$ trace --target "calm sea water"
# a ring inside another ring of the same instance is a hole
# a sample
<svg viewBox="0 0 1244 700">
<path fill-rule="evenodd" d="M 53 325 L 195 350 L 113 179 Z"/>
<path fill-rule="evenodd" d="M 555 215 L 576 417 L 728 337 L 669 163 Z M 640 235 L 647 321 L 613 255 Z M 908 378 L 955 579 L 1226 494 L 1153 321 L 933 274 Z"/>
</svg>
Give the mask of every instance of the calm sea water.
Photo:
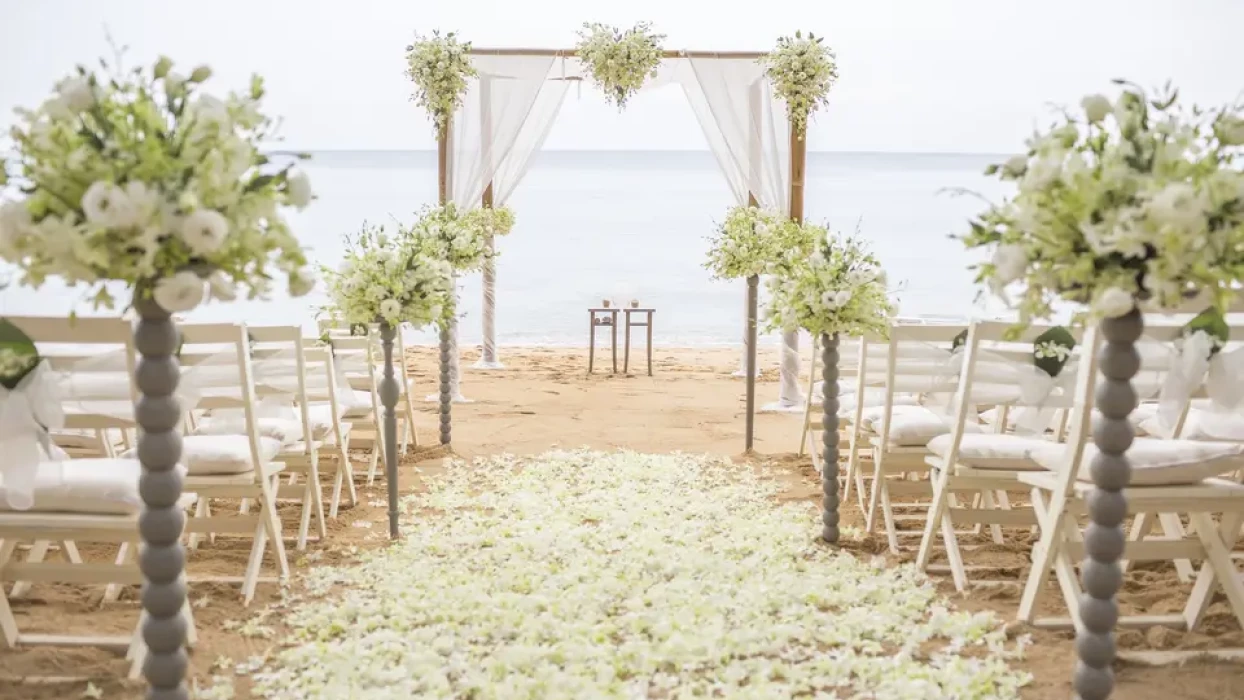
<svg viewBox="0 0 1244 700">
<path fill-rule="evenodd" d="M 564 152 L 542 152 L 509 202 L 517 221 L 513 234 L 499 241 L 497 333 L 500 344 L 582 344 L 586 339 L 585 309 L 607 297 L 623 303 L 633 298 L 658 309 L 654 336 L 661 344 L 694 345 L 738 342 L 742 326 L 744 283 L 713 281 L 702 267 L 709 235 L 733 200 L 712 156 L 707 152 Z M 974 260 L 949 234 L 965 231 L 967 219 L 983 207 L 979 200 L 945 194 L 945 188 L 970 188 L 995 201 L 1003 194 L 997 181 L 982 176 L 983 167 L 1001 157 L 987 154 L 812 153 L 808 160 L 806 210 L 808 219 L 827 220 L 837 229 L 859 229 L 871 242 L 896 286 L 903 314 L 969 314 L 980 309 L 967 265 Z M 361 222 L 409 221 L 420 206 L 434 202 L 437 187 L 434 152 L 316 152 L 307 167 L 319 200 L 306 210 L 292 215 L 295 230 L 311 248 L 314 260 L 333 266 L 341 259 L 340 236 L 357 230 Z M 326 302 L 321 294 L 310 299 L 258 301 L 208 305 L 190 314 L 191 321 L 243 320 L 254 324 L 301 322 L 310 331 L 315 307 Z M 39 292 L 13 288 L 0 292 L 0 313 L 52 314 L 85 309 L 76 292 L 52 285 Z M 478 274 L 462 279 L 462 344 L 480 342 L 481 283 Z M 411 334 L 415 341 L 431 341 L 430 334 Z"/>
</svg>

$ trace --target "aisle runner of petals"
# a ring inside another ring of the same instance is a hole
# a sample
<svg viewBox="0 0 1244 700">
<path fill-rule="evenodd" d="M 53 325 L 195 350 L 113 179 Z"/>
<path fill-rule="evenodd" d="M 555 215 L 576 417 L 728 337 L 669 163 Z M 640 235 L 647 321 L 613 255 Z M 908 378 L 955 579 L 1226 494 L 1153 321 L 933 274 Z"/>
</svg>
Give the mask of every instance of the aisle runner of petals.
<svg viewBox="0 0 1244 700">
<path fill-rule="evenodd" d="M 913 568 L 884 568 L 816 544 L 813 509 L 807 504 L 774 505 L 777 486 L 746 467 L 707 457 L 573 451 L 525 458 L 501 457 L 454 465 L 423 494 L 406 499 L 406 540 L 347 567 L 320 567 L 307 576 L 308 591 L 284 618 L 290 629 L 285 644 L 253 677 L 257 696 L 288 698 L 649 698 L 730 697 L 1015 698 L 1027 675 L 1007 667 L 1020 654 L 991 615 L 952 612 Z"/>
</svg>

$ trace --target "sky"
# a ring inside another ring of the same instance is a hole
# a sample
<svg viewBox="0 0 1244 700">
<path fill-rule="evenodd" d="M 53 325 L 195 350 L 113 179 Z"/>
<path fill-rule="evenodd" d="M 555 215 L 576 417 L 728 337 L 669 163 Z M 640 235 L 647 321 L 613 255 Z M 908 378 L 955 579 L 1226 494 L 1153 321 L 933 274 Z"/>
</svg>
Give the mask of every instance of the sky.
<svg viewBox="0 0 1244 700">
<path fill-rule="evenodd" d="M 778 37 L 800 29 L 822 35 L 837 53 L 841 78 L 826 109 L 810 127 L 809 147 L 823 151 L 945 152 L 1007 153 L 1017 151 L 1035 125 L 1047 123 L 1053 105 L 1075 105 L 1085 93 L 1111 91 L 1110 78 L 1125 77 L 1149 87 L 1172 79 L 1189 99 L 1208 105 L 1235 101 L 1244 87 L 1244 0 L 675 0 L 580 1 L 558 0 L 210 0 L 0 0 L 0 128 L 7 124 L 14 106 L 36 106 L 73 66 L 111 55 L 104 30 L 128 48 L 128 64 L 147 63 L 165 53 L 186 70 L 206 62 L 217 74 L 209 84 L 214 91 L 245 90 L 250 73 L 264 74 L 269 91 L 265 111 L 284 117 L 285 146 L 296 149 L 426 149 L 434 147 L 433 129 L 409 97 L 411 90 L 403 74 L 405 45 L 418 33 L 455 30 L 478 46 L 571 48 L 584 21 L 626 26 L 645 19 L 666 35 L 666 49 L 769 50 Z M 578 95 L 572 88 L 546 149 L 704 149 L 705 142 L 680 90 L 673 85 L 639 95 L 622 115 L 584 85 Z"/>
</svg>

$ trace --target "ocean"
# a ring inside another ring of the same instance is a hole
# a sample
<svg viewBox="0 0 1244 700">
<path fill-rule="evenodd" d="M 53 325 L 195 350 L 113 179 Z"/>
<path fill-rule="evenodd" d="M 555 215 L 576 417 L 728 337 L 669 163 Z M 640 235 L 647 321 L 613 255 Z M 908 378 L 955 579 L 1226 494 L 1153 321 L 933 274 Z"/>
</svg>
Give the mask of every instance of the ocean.
<svg viewBox="0 0 1244 700">
<path fill-rule="evenodd" d="M 712 155 L 708 152 L 552 151 L 541 153 L 508 203 L 517 218 L 513 233 L 498 241 L 496 329 L 500 345 L 584 345 L 585 310 L 607 299 L 657 308 L 653 338 L 657 344 L 678 346 L 736 344 L 742 336 L 745 283 L 712 280 L 703 266 L 709 235 L 734 201 Z M 988 154 L 843 153 L 810 152 L 807 166 L 806 219 L 829 222 L 836 230 L 857 230 L 868 239 L 887 271 L 904 315 L 968 315 L 984 312 L 967 266 L 975 260 L 950 234 L 965 232 L 968 219 L 984 207 L 979 199 L 948 194 L 947 188 L 966 188 L 996 202 L 1005 194 L 997 180 L 983 176 L 985 166 L 1004 157 Z M 305 211 L 290 214 L 294 230 L 310 247 L 313 260 L 335 267 L 341 258 L 341 235 L 355 232 L 364 221 L 389 224 L 410 221 L 421 206 L 436 201 L 435 152 L 414 151 L 320 151 L 305 165 L 318 199 Z M 301 323 L 310 331 L 314 326 L 314 308 L 327 302 L 319 292 L 309 298 L 208 304 L 189 314 L 189 321 L 240 320 L 257 324 Z M 40 291 L 11 287 L 0 292 L 0 314 L 53 314 L 90 311 L 76 291 L 51 284 Z M 467 347 L 481 342 L 481 275 L 461 279 L 460 345 Z M 410 332 L 412 343 L 433 342 L 432 333 Z"/>
</svg>

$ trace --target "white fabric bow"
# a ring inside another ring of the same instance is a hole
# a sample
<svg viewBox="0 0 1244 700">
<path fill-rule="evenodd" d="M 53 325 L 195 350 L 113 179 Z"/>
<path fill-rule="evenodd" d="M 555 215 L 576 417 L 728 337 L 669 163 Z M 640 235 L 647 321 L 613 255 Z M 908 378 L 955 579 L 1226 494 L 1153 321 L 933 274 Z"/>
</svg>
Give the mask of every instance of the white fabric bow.
<svg viewBox="0 0 1244 700">
<path fill-rule="evenodd" d="M 1173 350 L 1167 374 L 1160 390 L 1158 416 L 1163 427 L 1170 429 L 1176 425 L 1184 408 L 1188 403 L 1194 391 L 1204 383 L 1206 391 L 1216 410 L 1233 411 L 1239 408 L 1244 401 L 1244 348 L 1238 348 L 1229 352 L 1221 351 L 1211 357 L 1214 339 L 1206 333 L 1198 331 L 1187 337 L 1180 348 Z"/>
<path fill-rule="evenodd" d="M 48 461 L 47 452 L 50 446 L 48 431 L 63 428 L 64 415 L 56 379 L 45 361 L 41 361 L 12 391 L 0 386 L 0 479 L 8 506 L 16 510 L 27 510 L 34 506 L 34 492 L 41 464 Z M 59 480 L 59 475 L 45 473 L 44 477 Z"/>
<path fill-rule="evenodd" d="M 1018 368 L 1016 380 L 1018 384 L 1021 408 L 1015 412 L 1015 431 L 1032 434 L 1043 434 L 1049 427 L 1056 409 L 1047 407 L 1046 402 L 1057 392 L 1061 394 L 1073 390 L 1077 359 L 1073 358 L 1066 362 L 1057 376 L 1052 376 L 1040 368 L 1033 365 Z"/>
</svg>

